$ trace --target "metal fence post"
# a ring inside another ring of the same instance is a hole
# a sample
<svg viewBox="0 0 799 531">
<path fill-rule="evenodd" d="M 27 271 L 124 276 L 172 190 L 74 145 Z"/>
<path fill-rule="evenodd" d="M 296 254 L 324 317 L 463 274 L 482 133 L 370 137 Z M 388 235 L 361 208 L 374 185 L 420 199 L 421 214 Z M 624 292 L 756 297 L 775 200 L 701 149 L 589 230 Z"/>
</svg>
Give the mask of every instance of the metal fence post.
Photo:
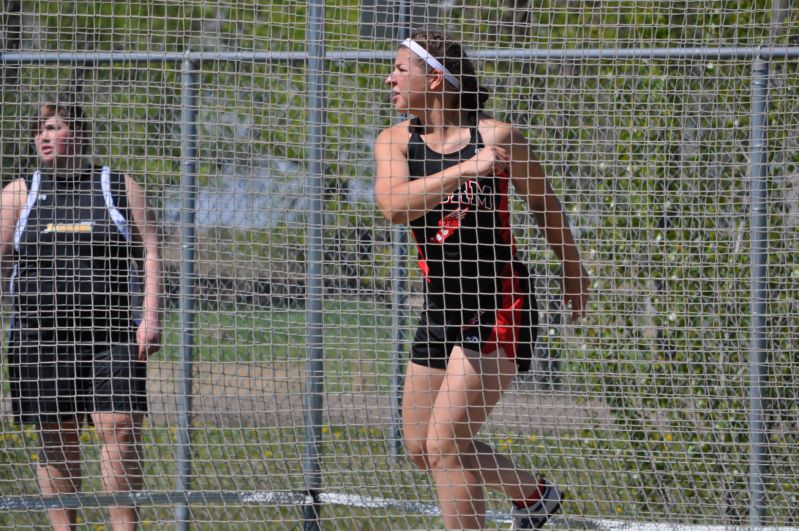
<svg viewBox="0 0 799 531">
<path fill-rule="evenodd" d="M 182 110 L 181 135 L 182 139 L 180 228 L 181 270 L 179 303 L 180 313 L 180 333 L 179 355 L 180 361 L 179 376 L 177 444 L 177 462 L 178 474 L 176 491 L 185 496 L 191 488 L 191 444 L 192 374 L 194 331 L 194 292 L 196 232 L 195 228 L 197 156 L 197 101 L 197 63 L 187 59 L 182 64 Z M 187 497 L 176 504 L 176 529 L 189 530 L 190 510 Z"/>
<path fill-rule="evenodd" d="M 405 329 L 408 319 L 408 271 L 406 265 L 407 241 L 407 228 L 403 226 L 394 226 L 391 231 L 392 247 L 392 338 L 393 347 L 392 366 L 392 377 L 390 393 L 391 423 L 390 459 L 392 463 L 397 463 L 402 447 L 401 411 L 402 391 L 404 384 L 404 374 L 403 370 Z M 403 0 L 400 5 L 399 38 L 404 39 L 410 37 L 410 4 L 409 0 Z"/>
<path fill-rule="evenodd" d="M 750 501 L 749 520 L 752 527 L 763 525 L 765 510 L 765 495 L 763 481 L 765 470 L 765 429 L 763 419 L 763 391 L 766 383 L 765 362 L 766 337 L 765 333 L 767 253 L 767 194 L 765 180 L 767 176 L 767 126 L 769 61 L 758 56 L 753 63 L 751 115 L 750 218 L 751 229 L 750 280 L 751 289 L 749 375 L 750 379 L 748 424 L 750 441 L 750 464 L 749 479 Z"/>
<path fill-rule="evenodd" d="M 405 328 L 408 318 L 408 272 L 405 262 L 407 247 L 406 227 L 396 226 L 391 229 L 392 243 L 392 304 L 392 341 L 393 345 L 392 368 L 392 379 L 390 392 L 391 424 L 390 458 L 392 463 L 396 463 L 401 452 L 402 444 L 401 415 L 402 390 L 404 383 L 403 363 L 404 355 Z"/>
<path fill-rule="evenodd" d="M 323 210 L 322 195 L 324 190 L 322 161 L 323 157 L 324 128 L 323 71 L 325 63 L 324 30 L 324 0 L 315 0 L 309 7 L 307 38 L 308 61 L 307 66 L 308 110 L 307 158 L 309 162 L 308 189 L 309 196 L 308 207 L 309 228 L 308 233 L 306 331 L 307 338 L 306 383 L 304 406 L 305 428 L 305 455 L 303 466 L 306 490 L 310 498 L 303 507 L 303 528 L 307 530 L 318 530 L 321 506 L 319 496 L 322 486 L 322 477 L 320 457 L 322 449 L 322 415 L 324 383 L 323 318 L 323 289 L 322 214 Z"/>
</svg>

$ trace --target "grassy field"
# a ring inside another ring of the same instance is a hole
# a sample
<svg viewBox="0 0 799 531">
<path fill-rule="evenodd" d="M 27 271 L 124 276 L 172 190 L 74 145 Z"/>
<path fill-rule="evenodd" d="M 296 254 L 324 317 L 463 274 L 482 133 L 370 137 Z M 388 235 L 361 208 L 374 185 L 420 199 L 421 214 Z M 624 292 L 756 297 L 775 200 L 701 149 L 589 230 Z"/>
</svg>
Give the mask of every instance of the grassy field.
<svg viewBox="0 0 799 531">
<path fill-rule="evenodd" d="M 191 430 L 192 460 L 191 490 L 212 493 L 250 491 L 305 492 L 302 461 L 305 448 L 302 409 L 288 411 L 290 424 L 261 425 L 251 420 L 218 425 L 195 420 Z M 306 312 L 300 303 L 262 306 L 200 304 L 194 315 L 193 362 L 199 366 L 217 367 L 220 376 L 232 367 L 291 367 L 302 377 L 307 355 Z M 353 422 L 334 424 L 326 417 L 321 456 L 324 492 L 433 504 L 436 497 L 426 475 L 414 470 L 402 456 L 394 463 L 390 457 L 394 443 L 391 425 Z M 326 395 L 356 393 L 387 396 L 390 392 L 393 358 L 391 309 L 387 305 L 355 299 L 326 299 L 323 314 L 324 383 Z M 0 497 L 38 496 L 33 468 L 38 460 L 37 438 L 30 429 L 17 426 L 4 418 L 0 435 Z M 260 506 L 256 504 L 193 505 L 194 528 L 299 528 L 301 520 L 300 507 Z M 176 461 L 177 436 L 174 419 L 148 420 L 143 431 L 145 490 L 156 494 L 175 491 L 178 480 Z M 332 505 L 323 507 L 322 517 L 326 528 L 440 528 L 440 520 L 397 509 L 365 508 Z M 524 464 L 553 470 L 555 456 L 544 457 L 540 439 L 534 442 L 525 436 L 497 438 L 496 442 L 521 457 Z M 180 359 L 181 326 L 178 312 L 172 307 L 164 320 L 164 349 L 153 357 L 153 364 L 178 366 Z M 82 493 L 101 493 L 97 436 L 90 427 L 83 434 L 84 479 Z M 18 528 L 47 526 L 44 511 L 11 511 L 0 513 L 0 525 Z M 174 522 L 174 506 L 142 506 L 144 528 L 157 528 Z M 102 509 L 88 506 L 80 512 L 84 529 L 103 529 L 104 515 Z M 237 414 L 236 390 L 228 389 L 232 418 Z M 8 396 L 8 381 L 3 377 L 4 396 Z M 504 500 L 494 509 L 507 510 Z"/>
<path fill-rule="evenodd" d="M 522 467 L 540 471 L 567 488 L 568 500 L 564 513 L 576 519 L 605 517 L 656 520 L 672 513 L 670 508 L 681 506 L 680 522 L 711 521 L 719 515 L 718 495 L 727 478 L 709 473 L 698 479 L 691 474 L 703 464 L 684 461 L 697 455 L 676 434 L 662 433 L 662 439 L 645 446 L 632 439 L 623 426 L 612 426 L 613 433 L 587 429 L 535 433 L 513 430 L 500 421 L 483 436 Z M 270 424 L 239 415 L 236 389 L 229 389 L 228 422 L 214 423 L 197 415 L 191 429 L 192 453 L 191 490 L 202 493 L 227 493 L 247 491 L 304 492 L 303 460 L 305 448 L 304 418 L 301 405 L 282 412 L 284 416 Z M 324 492 L 391 499 L 420 504 L 434 504 L 435 494 L 427 476 L 411 468 L 404 456 L 392 461 L 393 435 L 391 426 L 381 418 L 359 419 L 336 419 L 323 412 L 321 461 Z M 303 307 L 266 307 L 210 308 L 196 312 L 194 362 L 220 371 L 209 379 L 211 387 L 230 366 L 294 366 L 299 385 L 293 398 L 301 399 L 307 345 Z M 345 395 L 386 396 L 390 391 L 392 361 L 390 309 L 381 305 L 345 299 L 326 301 L 324 315 L 325 397 Z M 195 529 L 301 528 L 301 514 L 299 506 L 266 506 L 255 503 L 195 504 L 191 508 Z M 5 417 L 0 428 L 0 497 L 37 496 L 32 467 L 39 457 L 34 432 L 14 425 Z M 154 421 L 154 414 L 143 430 L 146 491 L 157 494 L 175 491 L 177 483 L 177 435 L 174 419 Z M 323 529 L 440 528 L 439 519 L 396 508 L 361 508 L 343 505 L 325 505 L 322 510 Z M 97 437 L 91 428 L 83 433 L 84 477 L 83 492 L 100 493 Z M 157 364 L 178 365 L 179 317 L 173 310 L 165 321 L 165 349 L 157 355 Z M 42 511 L 12 511 L 0 513 L 0 525 L 18 528 L 46 526 L 46 517 Z M 173 525 L 175 514 L 172 505 L 143 504 L 144 529 Z M 104 513 L 94 506 L 80 512 L 84 529 L 103 529 Z M 507 511 L 507 500 L 490 493 L 489 510 Z M 363 403 L 360 407 L 368 411 L 375 404 Z"/>
<path fill-rule="evenodd" d="M 193 430 L 191 490 L 208 492 L 259 491 L 303 492 L 303 433 L 300 429 L 258 428 L 219 429 L 196 425 Z M 323 431 L 322 466 L 325 492 L 384 498 L 412 503 L 434 504 L 434 492 L 426 476 L 412 469 L 403 457 L 393 464 L 389 458 L 389 436 L 379 428 L 324 426 Z M 515 436 L 487 436 L 496 447 L 515 456 L 520 465 L 550 472 L 561 484 L 569 485 L 569 515 L 619 515 L 625 512 L 624 499 L 600 503 L 599 499 L 614 500 L 597 485 L 598 476 L 588 477 L 585 472 L 612 469 L 612 462 L 593 456 L 576 457 L 585 447 L 579 438 Z M 252 504 L 194 504 L 191 509 L 196 529 L 297 528 L 301 526 L 301 512 L 298 506 L 277 507 Z M 33 432 L 6 423 L 3 427 L 3 458 L 0 467 L 0 485 L 2 496 L 37 495 L 37 490 L 29 464 L 37 461 Z M 322 509 L 323 527 L 333 529 L 436 528 L 442 526 L 439 519 L 393 509 L 368 509 L 338 505 L 325 505 Z M 176 434 L 174 429 L 148 426 L 143 431 L 146 490 L 156 494 L 175 490 L 177 475 L 175 460 Z M 83 492 L 101 493 L 97 436 L 90 427 L 83 435 L 83 449 L 85 462 Z M 44 512 L 7 512 L 0 515 L 0 525 L 19 527 L 46 525 Z M 174 522 L 174 507 L 149 505 L 141 508 L 145 529 Z M 88 507 L 80 512 L 85 528 L 102 528 L 104 514 L 96 507 Z M 507 501 L 490 493 L 490 510 L 507 511 Z"/>
<path fill-rule="evenodd" d="M 242 363 L 278 363 L 291 362 L 304 363 L 307 357 L 306 312 L 302 307 L 256 307 L 239 305 L 196 312 L 193 360 L 203 362 Z M 368 371 L 375 385 L 388 385 L 392 356 L 391 332 L 392 326 L 391 311 L 389 307 L 360 300 L 337 299 L 325 301 L 323 313 L 325 377 L 327 391 L 346 391 Z M 180 326 L 179 315 L 172 310 L 165 320 L 164 350 L 157 357 L 168 362 L 179 360 Z"/>
</svg>

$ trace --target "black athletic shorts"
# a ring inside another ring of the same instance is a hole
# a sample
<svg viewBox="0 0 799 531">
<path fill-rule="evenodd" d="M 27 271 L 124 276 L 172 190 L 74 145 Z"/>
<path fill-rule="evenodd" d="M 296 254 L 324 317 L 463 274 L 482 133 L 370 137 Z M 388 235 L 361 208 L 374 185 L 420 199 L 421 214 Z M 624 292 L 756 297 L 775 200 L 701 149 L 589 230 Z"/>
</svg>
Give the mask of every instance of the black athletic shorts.
<svg viewBox="0 0 799 531">
<path fill-rule="evenodd" d="M 138 349 L 134 335 L 129 335 L 125 340 L 109 344 L 72 344 L 55 341 L 38 344 L 21 344 L 13 338 L 10 342 L 9 355 L 9 377 L 11 390 L 13 413 L 21 423 L 43 424 L 60 422 L 97 412 L 111 412 L 130 413 L 147 411 L 146 374 L 146 361 L 138 360 Z"/>
<path fill-rule="evenodd" d="M 482 353 L 491 353 L 502 347 L 507 356 L 515 360 L 519 372 L 528 372 L 530 368 L 538 332 L 538 311 L 535 296 L 529 292 L 508 297 L 499 304 L 499 308 L 488 311 L 471 312 L 445 310 L 437 306 L 428 299 L 422 314 L 411 348 L 410 359 L 413 363 L 434 368 L 445 369 L 452 349 L 457 346 Z"/>
</svg>

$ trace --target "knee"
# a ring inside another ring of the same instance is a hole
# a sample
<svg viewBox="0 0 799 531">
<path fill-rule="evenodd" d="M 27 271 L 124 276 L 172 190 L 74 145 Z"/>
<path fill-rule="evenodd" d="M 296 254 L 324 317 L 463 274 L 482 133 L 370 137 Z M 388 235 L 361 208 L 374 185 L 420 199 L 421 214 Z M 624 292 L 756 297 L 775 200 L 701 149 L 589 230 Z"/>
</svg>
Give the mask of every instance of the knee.
<svg viewBox="0 0 799 531">
<path fill-rule="evenodd" d="M 413 439 L 412 440 L 406 439 L 405 444 L 406 451 L 412 463 L 421 470 L 428 471 L 439 469 L 449 469 L 459 467 L 461 462 L 461 458 L 458 446 L 455 440 L 451 440 L 434 437 Z"/>
<path fill-rule="evenodd" d="M 427 451 L 426 457 L 430 470 L 440 470 L 460 468 L 460 453 L 458 447 L 454 441 L 439 438 L 428 439 L 426 447 Z"/>
<path fill-rule="evenodd" d="M 120 416 L 110 421 L 104 418 L 101 422 L 95 422 L 96 432 L 102 444 L 126 446 L 132 445 L 137 442 L 138 434 L 138 427 L 132 418 L 127 418 Z"/>
<path fill-rule="evenodd" d="M 62 466 L 80 460 L 80 443 L 77 428 L 73 427 L 55 426 L 46 425 L 41 427 L 40 436 L 40 444 L 38 460 L 40 465 L 45 466 Z"/>
<path fill-rule="evenodd" d="M 405 439 L 405 446 L 406 452 L 411 462 L 419 469 L 425 471 L 430 469 L 425 446 L 425 441 L 417 439 L 411 440 Z"/>
<path fill-rule="evenodd" d="M 133 427 L 125 426 L 121 426 L 119 427 L 98 429 L 97 432 L 98 437 L 101 443 L 105 445 L 113 445 L 126 446 L 134 444 L 136 440 L 136 434 Z"/>
</svg>

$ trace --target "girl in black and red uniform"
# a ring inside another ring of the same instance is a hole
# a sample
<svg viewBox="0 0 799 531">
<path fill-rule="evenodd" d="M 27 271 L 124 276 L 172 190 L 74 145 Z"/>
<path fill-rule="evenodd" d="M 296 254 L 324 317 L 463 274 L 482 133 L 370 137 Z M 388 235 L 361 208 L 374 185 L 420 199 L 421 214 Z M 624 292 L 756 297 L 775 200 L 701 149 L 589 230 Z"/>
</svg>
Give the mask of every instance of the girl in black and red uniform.
<svg viewBox="0 0 799 531">
<path fill-rule="evenodd" d="M 522 134 L 511 125 L 494 120 L 479 111 L 488 97 L 478 86 L 473 66 L 460 45 L 438 31 L 418 33 L 400 44 L 393 72 L 386 79 L 392 90 L 392 101 L 398 111 L 414 116 L 381 132 L 375 143 L 376 169 L 375 197 L 382 214 L 393 223 L 409 223 L 415 239 L 426 286 L 425 306 L 412 347 L 406 375 L 402 409 L 405 445 L 415 464 L 433 475 L 446 527 L 456 529 L 477 529 L 485 524 L 484 486 L 500 490 L 512 499 L 514 528 L 540 528 L 560 506 L 563 493 L 553 484 L 518 468 L 506 457 L 474 438 L 518 370 L 529 370 L 539 320 L 526 266 L 517 260 L 509 220 L 509 188 L 510 182 L 532 210 L 550 245 L 563 264 L 563 294 L 575 320 L 586 313 L 588 279 L 562 207 Z"/>
</svg>

